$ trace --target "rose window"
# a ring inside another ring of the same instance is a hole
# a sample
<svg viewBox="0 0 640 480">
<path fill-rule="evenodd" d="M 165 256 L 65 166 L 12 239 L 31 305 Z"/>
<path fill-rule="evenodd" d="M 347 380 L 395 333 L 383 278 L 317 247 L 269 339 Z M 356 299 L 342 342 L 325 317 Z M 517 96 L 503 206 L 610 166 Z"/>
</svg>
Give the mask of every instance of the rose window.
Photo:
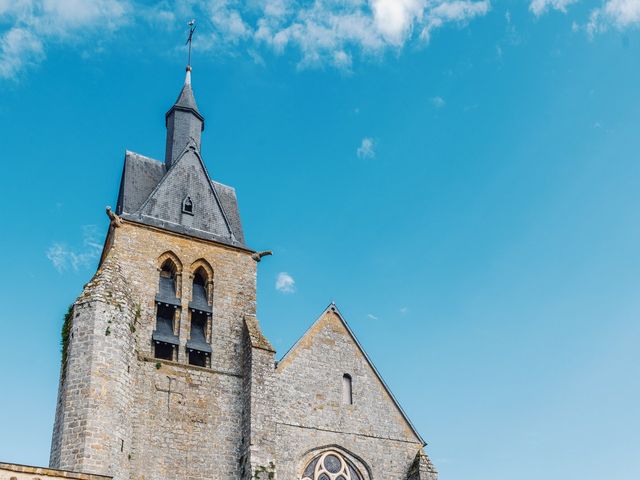
<svg viewBox="0 0 640 480">
<path fill-rule="evenodd" d="M 351 462 L 339 453 L 334 451 L 328 451 L 313 459 L 305 469 L 302 480 L 362 480 L 362 476 Z"/>
</svg>

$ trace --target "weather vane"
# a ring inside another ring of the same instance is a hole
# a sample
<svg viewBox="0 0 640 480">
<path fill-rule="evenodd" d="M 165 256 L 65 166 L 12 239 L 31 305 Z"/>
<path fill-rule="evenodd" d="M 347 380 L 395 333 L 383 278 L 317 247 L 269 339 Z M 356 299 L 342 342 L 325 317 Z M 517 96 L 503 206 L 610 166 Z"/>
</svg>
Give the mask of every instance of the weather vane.
<svg viewBox="0 0 640 480">
<path fill-rule="evenodd" d="M 188 45 L 188 66 L 190 66 L 191 52 L 193 34 L 196 28 L 195 23 L 196 23 L 195 19 L 193 19 L 188 22 L 189 30 L 189 35 L 185 45 Z"/>
</svg>

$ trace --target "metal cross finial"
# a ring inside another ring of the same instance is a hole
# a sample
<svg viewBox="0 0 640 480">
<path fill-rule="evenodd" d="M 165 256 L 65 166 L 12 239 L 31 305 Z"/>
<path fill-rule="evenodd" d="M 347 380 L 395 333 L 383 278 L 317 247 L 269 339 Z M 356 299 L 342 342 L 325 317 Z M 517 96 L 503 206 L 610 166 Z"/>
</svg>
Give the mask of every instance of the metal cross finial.
<svg viewBox="0 0 640 480">
<path fill-rule="evenodd" d="M 192 19 L 192 20 L 188 22 L 189 30 L 189 35 L 185 45 L 188 45 L 188 65 L 190 68 L 191 51 L 193 34 L 195 30 L 196 26 L 195 23 L 196 23 L 195 19 Z"/>
</svg>

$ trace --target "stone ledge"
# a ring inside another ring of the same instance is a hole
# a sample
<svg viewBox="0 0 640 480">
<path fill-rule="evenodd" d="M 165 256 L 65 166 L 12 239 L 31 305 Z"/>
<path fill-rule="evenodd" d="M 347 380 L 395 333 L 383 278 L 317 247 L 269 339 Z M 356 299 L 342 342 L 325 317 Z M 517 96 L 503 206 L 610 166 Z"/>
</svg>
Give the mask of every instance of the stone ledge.
<svg viewBox="0 0 640 480">
<path fill-rule="evenodd" d="M 138 354 L 138 359 L 145 362 L 150 363 L 159 363 L 164 365 L 205 372 L 215 374 L 224 375 L 242 378 L 243 377 L 242 373 L 238 373 L 234 372 L 218 370 L 206 367 L 204 367 L 168 360 L 152 357 L 142 354 Z"/>
<path fill-rule="evenodd" d="M 21 474 L 42 476 L 71 479 L 84 480 L 110 480 L 114 477 L 108 476 L 68 471 L 49 468 L 6 463 L 0 462 L 0 472 L 5 471 Z"/>
</svg>

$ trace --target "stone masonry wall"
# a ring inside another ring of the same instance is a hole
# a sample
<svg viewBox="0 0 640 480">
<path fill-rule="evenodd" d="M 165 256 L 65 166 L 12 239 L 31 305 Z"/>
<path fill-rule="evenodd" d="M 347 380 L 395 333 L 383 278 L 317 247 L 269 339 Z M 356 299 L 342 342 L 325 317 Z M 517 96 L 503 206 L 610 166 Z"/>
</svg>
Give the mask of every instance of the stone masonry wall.
<svg viewBox="0 0 640 480">
<path fill-rule="evenodd" d="M 277 462 L 278 478 L 287 479 L 300 478 L 306 461 L 325 446 L 336 446 L 362 460 L 370 469 L 371 477 L 381 480 L 406 480 L 410 467 L 423 444 L 405 420 L 335 311 L 329 309 L 324 315 L 281 362 L 277 369 L 276 405 L 277 415 Z M 344 373 L 352 376 L 353 404 L 344 404 L 342 398 L 342 380 Z"/>
<path fill-rule="evenodd" d="M 239 479 L 243 399 L 242 381 L 243 319 L 246 314 L 255 315 L 256 264 L 250 253 L 125 222 L 115 230 L 112 252 L 117 254 L 136 301 L 139 312 L 135 333 L 136 344 L 135 378 L 133 392 L 134 404 L 130 420 L 133 426 L 133 436 L 130 448 L 131 478 L 148 480 L 197 479 L 218 478 L 222 480 Z M 180 284 L 178 288 L 182 305 L 180 310 L 177 331 L 180 341 L 177 362 L 159 361 L 153 358 L 152 333 L 155 328 L 155 296 L 157 292 L 160 256 L 169 251 L 179 260 Z M 209 369 L 189 365 L 185 346 L 190 333 L 190 317 L 188 304 L 191 299 L 193 277 L 196 267 L 204 259 L 213 269 L 213 311 L 210 336 L 213 353 Z"/>
<path fill-rule="evenodd" d="M 0 463 L 0 480 L 111 480 L 111 477 L 59 470 L 54 469 L 37 467 L 16 464 Z"/>
<path fill-rule="evenodd" d="M 271 480 L 276 471 L 276 442 L 274 410 L 274 404 L 276 383 L 275 372 L 275 351 L 267 339 L 263 336 L 256 318 L 251 316 L 245 316 L 245 345 L 243 394 L 244 398 L 244 419 L 241 480 Z"/>
<path fill-rule="evenodd" d="M 131 410 L 131 398 L 132 378 L 129 367 L 133 359 L 133 340 L 129 329 L 134 317 L 130 293 L 120 271 L 118 259 L 114 256 L 105 261 L 74 305 L 67 357 L 66 374 L 61 378 L 55 426 L 52 442 L 51 466 L 61 469 L 108 475 L 118 472 L 125 476 L 128 465 L 121 456 L 122 443 L 131 438 L 131 423 L 127 421 Z"/>
<path fill-rule="evenodd" d="M 75 304 L 66 376 L 61 382 L 50 465 L 70 470 L 113 476 L 114 480 L 299 480 L 307 461 L 328 448 L 339 450 L 361 470 L 365 480 L 436 479 L 437 473 L 422 450 L 423 442 L 408 423 L 343 322 L 335 307 L 330 307 L 276 367 L 273 349 L 261 332 L 255 314 L 256 263 L 248 251 L 186 237 L 126 221 L 111 229 L 102 265 Z M 180 299 L 176 332 L 180 339 L 176 361 L 154 359 L 151 337 L 155 326 L 155 300 L 161 263 L 168 255 L 178 263 L 178 295 Z M 192 294 L 193 273 L 204 261 L 213 270 L 213 310 L 210 335 L 213 352 L 209 368 L 188 365 L 186 346 L 190 330 L 189 302 Z M 352 377 L 353 404 L 343 403 L 342 380 L 345 373 Z"/>
</svg>

